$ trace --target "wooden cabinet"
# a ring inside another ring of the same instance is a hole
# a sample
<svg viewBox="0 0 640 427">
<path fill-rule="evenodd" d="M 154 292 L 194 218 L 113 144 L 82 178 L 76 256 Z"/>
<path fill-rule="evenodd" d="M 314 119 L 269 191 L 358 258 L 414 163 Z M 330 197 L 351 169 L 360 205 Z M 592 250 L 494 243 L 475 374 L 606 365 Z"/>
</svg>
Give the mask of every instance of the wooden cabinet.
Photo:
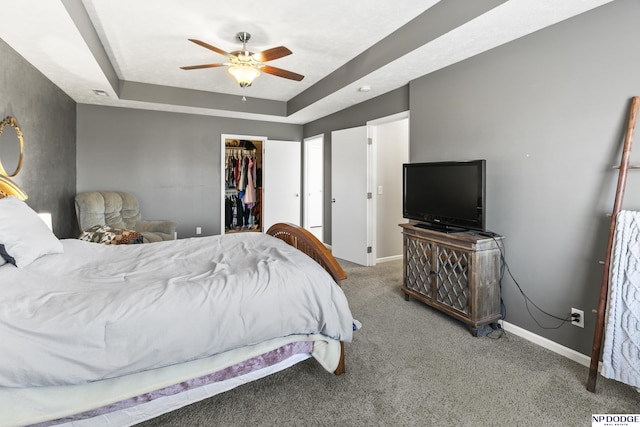
<svg viewBox="0 0 640 427">
<path fill-rule="evenodd" d="M 412 223 L 399 225 L 403 228 L 403 291 L 407 300 L 414 298 L 467 324 L 476 336 L 478 327 L 500 320 L 500 281 L 501 259 L 498 243 L 503 238 L 482 236 L 474 232 L 444 233 L 418 227 Z"/>
</svg>

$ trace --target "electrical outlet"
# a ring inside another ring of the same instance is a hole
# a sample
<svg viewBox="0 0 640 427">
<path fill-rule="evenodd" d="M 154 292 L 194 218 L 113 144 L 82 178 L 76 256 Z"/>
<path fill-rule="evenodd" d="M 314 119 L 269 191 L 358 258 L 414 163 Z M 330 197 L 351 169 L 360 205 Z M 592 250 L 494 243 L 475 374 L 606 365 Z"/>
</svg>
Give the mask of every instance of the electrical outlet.
<svg viewBox="0 0 640 427">
<path fill-rule="evenodd" d="M 198 235 L 202 234 L 202 228 L 200 227 L 196 227 L 196 235 Z"/>
<path fill-rule="evenodd" d="M 584 328 L 584 311 L 578 309 L 572 308 L 571 309 L 572 320 L 571 322 L 574 326 L 578 326 L 579 327 Z"/>
</svg>

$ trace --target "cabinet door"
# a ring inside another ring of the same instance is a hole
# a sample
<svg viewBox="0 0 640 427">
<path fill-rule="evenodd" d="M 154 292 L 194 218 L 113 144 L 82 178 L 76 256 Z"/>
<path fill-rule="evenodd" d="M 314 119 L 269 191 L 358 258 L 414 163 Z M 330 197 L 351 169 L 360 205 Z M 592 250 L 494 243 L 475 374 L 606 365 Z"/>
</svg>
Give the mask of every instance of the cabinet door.
<svg viewBox="0 0 640 427">
<path fill-rule="evenodd" d="M 405 258 L 406 262 L 405 269 L 405 286 L 433 300 L 435 280 L 433 275 L 434 245 L 426 241 L 405 236 Z"/>
<path fill-rule="evenodd" d="M 441 245 L 437 247 L 436 261 L 438 266 L 433 270 L 436 272 L 437 290 L 435 300 L 460 312 L 465 314 L 469 314 L 469 276 L 471 257 L 468 252 Z"/>
</svg>

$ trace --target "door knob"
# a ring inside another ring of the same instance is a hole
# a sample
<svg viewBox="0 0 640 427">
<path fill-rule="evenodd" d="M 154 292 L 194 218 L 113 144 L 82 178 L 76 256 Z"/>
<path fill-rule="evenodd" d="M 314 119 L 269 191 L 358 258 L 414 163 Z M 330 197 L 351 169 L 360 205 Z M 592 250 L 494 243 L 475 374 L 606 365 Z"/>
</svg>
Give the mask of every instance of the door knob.
<svg viewBox="0 0 640 427">
<path fill-rule="evenodd" d="M 336 201 L 335 197 L 334 199 L 333 197 L 331 200 L 332 203 L 335 203 Z"/>
</svg>

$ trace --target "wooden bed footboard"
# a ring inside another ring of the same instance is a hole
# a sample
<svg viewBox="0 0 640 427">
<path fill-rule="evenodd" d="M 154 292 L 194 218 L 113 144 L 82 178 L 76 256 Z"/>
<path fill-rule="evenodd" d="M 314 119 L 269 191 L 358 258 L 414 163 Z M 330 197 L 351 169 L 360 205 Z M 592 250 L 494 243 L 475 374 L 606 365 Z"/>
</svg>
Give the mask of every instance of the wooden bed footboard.
<svg viewBox="0 0 640 427">
<path fill-rule="evenodd" d="M 345 272 L 329 251 L 314 235 L 304 228 L 288 223 L 278 223 L 271 226 L 266 233 L 282 240 L 305 253 L 321 265 L 333 278 L 338 284 L 347 277 Z"/>
<path fill-rule="evenodd" d="M 339 286 L 347 277 L 347 275 L 328 249 L 311 233 L 307 230 L 294 224 L 286 223 L 278 223 L 271 226 L 266 233 L 282 240 L 305 253 L 323 267 L 332 277 Z M 341 342 L 341 352 L 339 364 L 334 373 L 339 376 L 345 372 L 344 349 L 344 342 Z"/>
</svg>

